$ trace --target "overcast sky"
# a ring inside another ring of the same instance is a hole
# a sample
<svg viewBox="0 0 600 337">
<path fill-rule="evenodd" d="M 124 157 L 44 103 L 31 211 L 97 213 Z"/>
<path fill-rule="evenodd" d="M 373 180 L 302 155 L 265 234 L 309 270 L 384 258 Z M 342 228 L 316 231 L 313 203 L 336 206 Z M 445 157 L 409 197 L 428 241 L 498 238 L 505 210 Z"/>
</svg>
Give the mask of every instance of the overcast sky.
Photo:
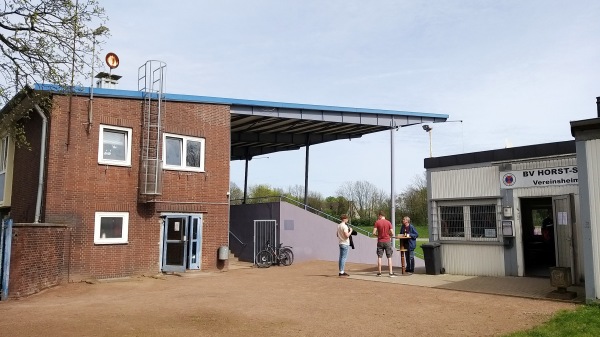
<svg viewBox="0 0 600 337">
<path fill-rule="evenodd" d="M 137 90 L 137 69 L 148 60 L 161 60 L 167 63 L 167 92 L 171 93 L 283 102 L 448 114 L 455 123 L 434 124 L 432 132 L 433 157 L 573 139 L 570 133 L 570 121 L 597 117 L 595 101 L 600 92 L 600 0 L 513 0 L 377 1 L 333 0 L 323 1 L 239 0 L 143 1 L 99 0 L 108 13 L 111 36 L 103 48 L 103 53 L 111 51 L 118 54 L 121 66 L 112 72 L 121 75 L 120 89 Z M 330 196 L 347 181 L 368 180 L 386 192 L 390 191 L 390 132 L 381 132 L 350 141 L 339 141 L 310 147 L 309 189 Z M 395 190 L 399 193 L 424 172 L 423 159 L 429 156 L 429 137 L 419 125 L 395 131 Z M 263 184 L 283 188 L 304 184 L 304 149 L 268 155 L 267 158 L 251 160 L 249 168 L 249 185 Z M 242 188 L 244 180 L 244 161 L 236 161 L 231 164 L 231 180 Z"/>
</svg>

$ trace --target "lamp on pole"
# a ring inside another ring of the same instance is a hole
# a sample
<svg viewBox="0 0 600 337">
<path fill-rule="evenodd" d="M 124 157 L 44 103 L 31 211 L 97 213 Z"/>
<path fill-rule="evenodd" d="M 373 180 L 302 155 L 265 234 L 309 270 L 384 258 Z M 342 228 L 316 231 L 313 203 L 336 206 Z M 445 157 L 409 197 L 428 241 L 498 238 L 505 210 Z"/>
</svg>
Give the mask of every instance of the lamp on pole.
<svg viewBox="0 0 600 337">
<path fill-rule="evenodd" d="M 430 159 L 432 156 L 432 139 L 431 132 L 433 128 L 426 124 L 422 126 L 423 130 L 427 132 L 429 135 L 429 149 Z"/>
</svg>

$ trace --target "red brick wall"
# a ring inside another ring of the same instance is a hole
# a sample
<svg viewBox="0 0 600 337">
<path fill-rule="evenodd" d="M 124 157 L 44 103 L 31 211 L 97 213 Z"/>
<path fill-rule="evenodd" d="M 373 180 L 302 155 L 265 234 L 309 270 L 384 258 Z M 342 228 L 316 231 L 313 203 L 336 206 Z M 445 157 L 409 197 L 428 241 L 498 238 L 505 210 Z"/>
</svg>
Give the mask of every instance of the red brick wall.
<svg viewBox="0 0 600 337">
<path fill-rule="evenodd" d="M 94 97 L 93 125 L 87 133 L 88 97 L 73 97 L 69 128 L 69 97 L 55 95 L 51 119 L 44 212 L 46 222 L 67 224 L 72 226 L 70 280 L 118 277 L 159 272 L 160 226 L 160 213 L 165 211 L 193 213 L 204 212 L 202 254 L 202 270 L 217 269 L 217 248 L 227 244 L 228 233 L 227 220 L 227 194 L 229 183 L 230 115 L 228 106 L 186 103 L 166 103 L 162 125 L 164 132 L 206 138 L 205 173 L 174 171 L 164 171 L 163 182 L 163 192 L 156 203 L 139 203 L 137 195 L 142 115 L 142 105 L 140 100 Z M 99 124 L 132 128 L 132 167 L 98 165 Z M 94 217 L 96 211 L 118 211 L 129 212 L 129 243 L 120 245 L 94 245 Z"/>
<path fill-rule="evenodd" d="M 13 230 L 9 282 L 9 297 L 13 298 L 25 296 L 38 292 L 44 289 L 67 281 L 68 273 L 68 261 L 69 229 L 64 226 L 57 226 L 45 224 L 13 224 Z"/>
</svg>

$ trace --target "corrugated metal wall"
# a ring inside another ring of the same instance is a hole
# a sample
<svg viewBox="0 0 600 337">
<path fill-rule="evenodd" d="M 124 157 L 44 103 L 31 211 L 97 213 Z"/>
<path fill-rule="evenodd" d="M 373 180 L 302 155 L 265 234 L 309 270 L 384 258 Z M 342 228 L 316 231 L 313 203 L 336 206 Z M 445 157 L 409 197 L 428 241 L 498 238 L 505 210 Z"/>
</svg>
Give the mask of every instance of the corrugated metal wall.
<svg viewBox="0 0 600 337">
<path fill-rule="evenodd" d="M 512 170 L 524 170 L 542 168 L 548 168 L 569 166 L 573 166 L 577 165 L 576 156 L 564 156 L 566 157 L 548 159 L 546 160 L 541 160 L 522 162 L 518 162 L 512 163 Z"/>
<path fill-rule="evenodd" d="M 588 178 L 588 189 L 589 205 L 600 205 L 600 140 L 594 140 L 586 141 L 586 155 Z M 592 247 L 598 247 L 600 243 L 600 231 L 598 227 L 600 223 L 600 210 L 596 209 L 590 209 L 590 220 L 592 240 Z M 593 255 L 594 275 L 599 275 L 599 271 L 600 251 L 599 249 L 593 249 Z M 600 281 L 596 276 L 595 285 L 595 298 L 600 298 Z"/>
<path fill-rule="evenodd" d="M 432 199 L 453 199 L 472 198 L 499 197 L 499 173 L 497 166 L 488 166 L 483 167 L 431 172 Z"/>
<path fill-rule="evenodd" d="M 442 242 L 441 249 L 442 266 L 446 269 L 446 273 L 452 274 L 463 275 L 490 276 L 505 276 L 504 259 L 504 247 L 501 245 L 481 245 L 443 244 Z"/>
</svg>

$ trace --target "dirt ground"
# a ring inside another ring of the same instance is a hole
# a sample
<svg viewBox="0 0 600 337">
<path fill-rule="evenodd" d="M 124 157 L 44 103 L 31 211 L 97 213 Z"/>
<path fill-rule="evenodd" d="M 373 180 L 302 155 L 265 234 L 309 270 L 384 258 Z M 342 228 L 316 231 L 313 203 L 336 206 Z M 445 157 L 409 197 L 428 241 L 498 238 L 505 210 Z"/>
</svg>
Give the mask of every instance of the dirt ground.
<svg viewBox="0 0 600 337">
<path fill-rule="evenodd" d="M 285 267 L 273 267 L 266 269 L 250 268 L 211 273 L 188 273 L 184 276 L 144 277 L 110 282 L 69 284 L 56 287 L 24 299 L 0 302 L 0 336 L 368 336 L 495 336 L 532 327 L 544 322 L 560 309 L 574 309 L 576 305 L 550 301 L 461 292 L 380 282 L 346 279 L 337 277 L 337 264 L 333 262 L 313 261 Z M 348 273 L 373 267 L 349 263 Z"/>
</svg>

